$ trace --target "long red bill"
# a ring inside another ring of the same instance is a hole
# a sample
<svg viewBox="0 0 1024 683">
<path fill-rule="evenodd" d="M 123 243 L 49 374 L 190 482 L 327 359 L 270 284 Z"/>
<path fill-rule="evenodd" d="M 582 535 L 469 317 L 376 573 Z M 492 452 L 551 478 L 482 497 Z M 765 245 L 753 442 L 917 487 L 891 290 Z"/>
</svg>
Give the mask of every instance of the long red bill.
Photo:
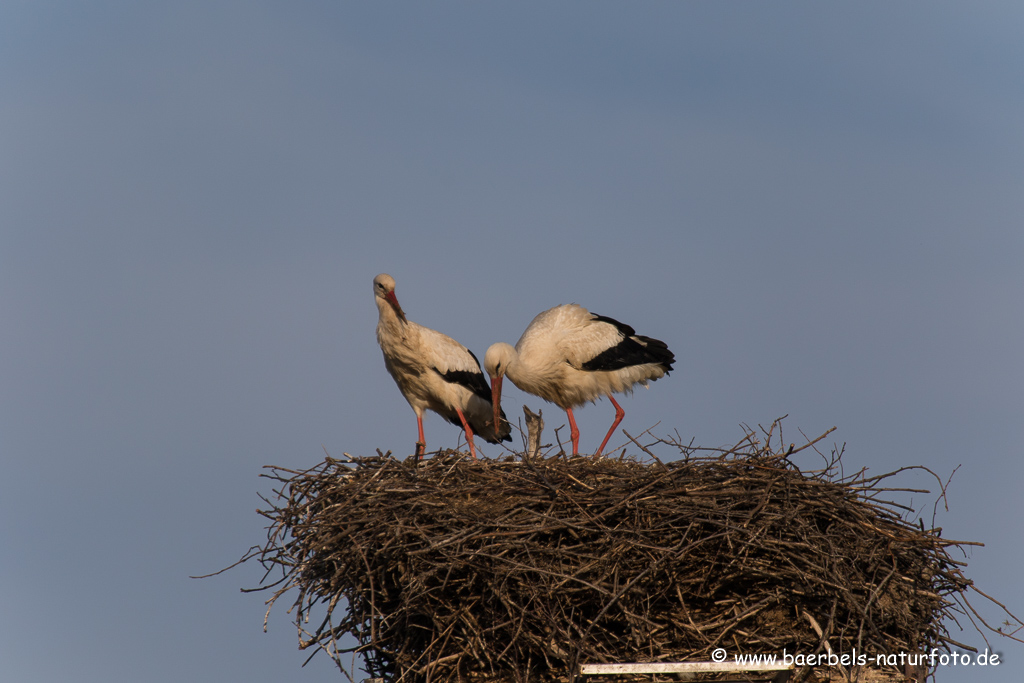
<svg viewBox="0 0 1024 683">
<path fill-rule="evenodd" d="M 492 379 L 492 403 L 494 414 L 494 420 L 493 424 L 495 433 L 497 435 L 501 428 L 500 417 L 501 411 L 500 404 L 502 379 L 504 378 L 500 375 Z"/>
<path fill-rule="evenodd" d="M 403 322 L 407 322 L 406 317 L 398 301 L 394 291 L 389 291 L 385 296 L 386 299 L 395 311 L 398 316 Z"/>
</svg>

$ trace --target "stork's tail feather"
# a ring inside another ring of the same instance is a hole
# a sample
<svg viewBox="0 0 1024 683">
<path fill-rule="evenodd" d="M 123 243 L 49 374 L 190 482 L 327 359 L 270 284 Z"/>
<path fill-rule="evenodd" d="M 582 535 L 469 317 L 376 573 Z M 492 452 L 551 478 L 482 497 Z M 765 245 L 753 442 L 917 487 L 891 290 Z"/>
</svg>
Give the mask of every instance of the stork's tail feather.
<svg viewBox="0 0 1024 683">
<path fill-rule="evenodd" d="M 496 435 L 492 427 L 490 418 L 466 415 L 469 424 L 475 435 L 490 443 L 495 444 L 512 441 L 510 425 L 502 409 L 501 414 L 501 427 Z M 456 413 L 439 413 L 447 421 L 461 428 L 461 422 Z"/>
<path fill-rule="evenodd" d="M 512 442 L 511 431 L 511 427 L 503 410 L 501 410 L 501 423 L 496 435 L 492 427 L 490 418 L 483 427 L 483 429 L 479 432 L 484 439 L 489 443 L 496 444 L 503 442 Z"/>
<path fill-rule="evenodd" d="M 660 364 L 665 370 L 666 375 L 672 370 L 675 357 L 672 351 L 668 348 L 666 343 L 660 340 L 638 335 L 636 339 L 642 343 L 644 348 L 644 354 L 648 360 L 644 362 Z"/>
</svg>

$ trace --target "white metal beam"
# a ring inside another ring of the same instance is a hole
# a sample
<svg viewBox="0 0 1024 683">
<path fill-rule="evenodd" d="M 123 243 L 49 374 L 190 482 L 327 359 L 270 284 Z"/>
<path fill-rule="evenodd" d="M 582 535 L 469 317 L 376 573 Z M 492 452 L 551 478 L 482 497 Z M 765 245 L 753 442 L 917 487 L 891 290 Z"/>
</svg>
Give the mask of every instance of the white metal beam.
<svg viewBox="0 0 1024 683">
<path fill-rule="evenodd" d="M 755 663 L 729 662 L 653 662 L 649 663 L 589 664 L 581 664 L 580 673 L 584 675 L 625 674 L 641 674 L 717 672 L 781 671 L 795 668 L 792 664 L 760 662 Z"/>
</svg>

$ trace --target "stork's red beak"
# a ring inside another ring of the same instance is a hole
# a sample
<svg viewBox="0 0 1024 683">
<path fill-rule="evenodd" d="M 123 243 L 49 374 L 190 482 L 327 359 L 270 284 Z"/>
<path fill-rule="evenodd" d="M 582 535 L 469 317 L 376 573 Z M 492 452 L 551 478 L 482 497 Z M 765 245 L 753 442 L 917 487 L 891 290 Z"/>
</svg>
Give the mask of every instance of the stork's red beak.
<svg viewBox="0 0 1024 683">
<path fill-rule="evenodd" d="M 395 311 L 398 316 L 403 322 L 407 322 L 406 317 L 398 301 L 394 291 L 386 292 L 385 298 Z"/>
<path fill-rule="evenodd" d="M 501 394 L 501 389 L 503 376 L 499 375 L 492 379 L 492 403 L 494 414 L 494 420 L 493 424 L 495 433 L 497 435 L 501 428 L 500 418 L 501 412 L 500 404 Z"/>
</svg>

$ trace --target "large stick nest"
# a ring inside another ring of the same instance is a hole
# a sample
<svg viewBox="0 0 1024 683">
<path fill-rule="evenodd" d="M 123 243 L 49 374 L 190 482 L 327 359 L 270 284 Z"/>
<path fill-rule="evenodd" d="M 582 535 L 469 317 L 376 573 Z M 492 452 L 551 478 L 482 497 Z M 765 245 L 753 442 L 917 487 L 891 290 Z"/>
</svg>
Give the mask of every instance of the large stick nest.
<svg viewBox="0 0 1024 683">
<path fill-rule="evenodd" d="M 790 461 L 794 448 L 773 450 L 770 429 L 763 440 L 751 430 L 737 447 L 712 452 L 658 439 L 679 449 L 678 460 L 663 462 L 641 443 L 645 458 L 520 457 L 474 460 L 451 450 L 419 463 L 385 456 L 330 458 L 308 472 L 269 467 L 276 494 L 262 514 L 270 520 L 266 545 L 249 551 L 268 571 L 260 590 L 274 589 L 269 604 L 296 588 L 294 608 L 302 646 L 326 650 L 345 670 L 345 652 L 358 652 L 369 675 L 392 681 L 572 681 L 580 663 L 707 660 L 716 647 L 735 653 L 817 653 L 822 651 L 883 653 L 949 650 L 948 618 L 981 619 L 966 600 L 972 585 L 948 551 L 959 544 L 908 520 L 907 508 L 880 498 L 887 477 L 841 476 L 836 450 L 821 471 L 802 472 Z"/>
</svg>

